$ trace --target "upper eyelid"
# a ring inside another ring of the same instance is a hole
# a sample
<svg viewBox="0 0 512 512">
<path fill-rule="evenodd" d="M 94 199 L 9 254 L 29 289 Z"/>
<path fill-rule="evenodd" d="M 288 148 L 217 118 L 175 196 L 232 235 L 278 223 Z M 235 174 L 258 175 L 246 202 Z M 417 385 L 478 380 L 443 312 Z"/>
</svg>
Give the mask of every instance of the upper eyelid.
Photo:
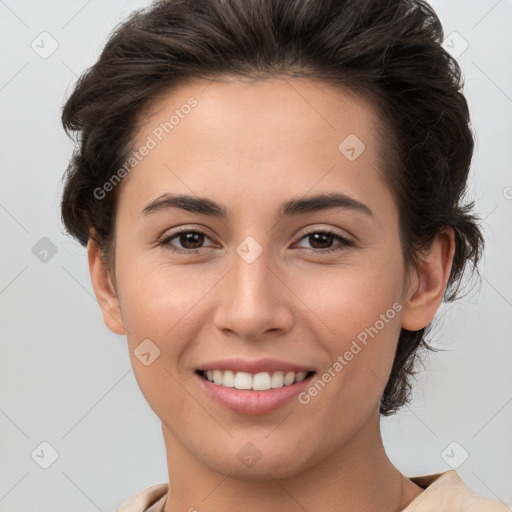
<svg viewBox="0 0 512 512">
<path fill-rule="evenodd" d="M 348 232 L 342 233 L 337 232 L 334 228 L 329 228 L 313 227 L 311 228 L 306 228 L 308 229 L 304 232 L 303 232 L 299 239 L 301 239 L 307 235 L 319 232 L 325 232 L 346 239 L 350 239 L 351 241 L 354 237 L 350 234 Z"/>
<path fill-rule="evenodd" d="M 183 233 L 187 233 L 191 232 L 200 233 L 206 236 L 211 239 L 212 239 L 205 228 L 195 228 L 192 227 L 188 228 L 177 228 L 176 231 L 170 232 L 171 233 L 164 232 L 164 234 L 159 237 L 160 242 L 161 241 L 172 239 L 178 236 Z"/>
</svg>

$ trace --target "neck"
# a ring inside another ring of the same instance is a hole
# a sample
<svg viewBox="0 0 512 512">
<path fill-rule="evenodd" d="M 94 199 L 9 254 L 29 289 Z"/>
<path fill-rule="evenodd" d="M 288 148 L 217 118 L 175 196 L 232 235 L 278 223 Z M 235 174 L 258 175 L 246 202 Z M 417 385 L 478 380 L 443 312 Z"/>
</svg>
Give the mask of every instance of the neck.
<svg viewBox="0 0 512 512">
<path fill-rule="evenodd" d="M 400 512 L 424 490 L 405 477 L 396 469 L 388 458 L 381 437 L 378 412 L 373 420 L 340 448 L 330 454 L 318 463 L 304 469 L 301 473 L 286 478 L 274 479 L 269 471 L 265 471 L 257 480 L 239 479 L 234 471 L 223 474 L 205 465 L 190 453 L 163 424 L 162 428 L 166 447 L 169 473 L 169 492 L 163 512 L 192 511 L 209 512 L 245 510 L 249 502 L 251 512 L 265 512 L 277 508 L 282 512 L 295 512 L 300 509 L 315 512 L 330 510 L 357 512 L 376 510 L 384 512 Z"/>
</svg>

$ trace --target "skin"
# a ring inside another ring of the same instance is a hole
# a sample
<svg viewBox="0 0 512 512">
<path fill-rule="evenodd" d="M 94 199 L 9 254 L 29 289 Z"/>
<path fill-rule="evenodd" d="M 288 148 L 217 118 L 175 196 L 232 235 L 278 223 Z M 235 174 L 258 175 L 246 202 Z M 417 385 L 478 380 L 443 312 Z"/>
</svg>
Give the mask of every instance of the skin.
<svg viewBox="0 0 512 512">
<path fill-rule="evenodd" d="M 401 327 L 417 331 L 430 323 L 443 298 L 453 256 L 453 232 L 448 229 L 438 235 L 416 269 L 407 269 L 401 252 L 397 206 L 382 177 L 382 153 L 377 140 L 377 115 L 370 104 L 324 84 L 303 79 L 269 79 L 251 84 L 227 77 L 221 82 L 194 81 L 159 99 L 136 134 L 134 147 L 139 148 L 155 128 L 193 95 L 199 104 L 122 180 L 115 222 L 115 272 L 108 273 L 96 244 L 90 241 L 88 250 L 92 283 L 107 326 L 117 334 L 126 335 L 135 377 L 148 403 L 161 420 L 167 455 L 170 489 L 164 512 L 196 509 L 202 512 L 245 510 L 248 502 L 253 512 L 277 509 L 286 512 L 301 510 L 400 511 L 423 491 L 391 464 L 385 452 L 380 432 L 379 402 L 390 373 Z M 237 355 L 251 360 L 266 356 L 307 365 L 322 375 L 364 329 L 372 325 L 397 301 L 403 308 L 307 405 L 295 400 L 274 412 L 254 417 L 236 413 L 211 400 L 199 386 L 194 372 L 202 363 Z M 278 207 L 289 199 L 334 191 L 344 193 L 368 206 L 373 215 L 338 207 L 281 218 Z M 145 216 L 141 211 L 165 191 L 206 197 L 224 205 L 231 216 L 224 220 L 171 207 Z M 206 233 L 196 244 L 179 237 L 172 238 L 173 247 L 186 251 L 200 246 L 200 254 L 174 253 L 157 242 L 181 226 Z M 349 161 L 337 147 L 350 134 L 355 134 L 367 147 L 355 161 Z M 146 367 L 133 353 L 143 339 L 149 339 L 160 349 L 160 356 Z M 264 250 L 251 264 L 240 257 L 235 248 L 250 235 Z M 335 238 L 317 241 L 305 234 L 306 229 L 326 229 L 354 241 L 346 246 Z M 236 455 L 250 441 L 262 456 L 254 466 L 246 467 Z"/>
</svg>

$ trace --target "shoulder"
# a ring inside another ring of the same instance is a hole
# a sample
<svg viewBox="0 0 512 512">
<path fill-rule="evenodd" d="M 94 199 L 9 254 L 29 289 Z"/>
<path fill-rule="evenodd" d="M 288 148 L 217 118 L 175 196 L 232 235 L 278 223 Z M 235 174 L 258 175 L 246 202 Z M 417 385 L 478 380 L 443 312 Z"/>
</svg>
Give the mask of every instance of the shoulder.
<svg viewBox="0 0 512 512">
<path fill-rule="evenodd" d="M 455 470 L 451 470 L 443 473 L 408 478 L 424 489 L 402 512 L 425 512 L 433 510 L 441 512 L 511 512 L 512 510 L 500 501 L 475 494 L 464 482 Z"/>
<path fill-rule="evenodd" d="M 468 499 L 462 510 L 464 512 L 511 512 L 512 508 L 509 507 L 500 501 L 489 498 L 482 496 L 474 495 Z"/>
<path fill-rule="evenodd" d="M 145 489 L 126 499 L 114 512 L 162 512 L 168 490 L 168 486 L 167 482 L 162 484 L 158 484 Z"/>
</svg>

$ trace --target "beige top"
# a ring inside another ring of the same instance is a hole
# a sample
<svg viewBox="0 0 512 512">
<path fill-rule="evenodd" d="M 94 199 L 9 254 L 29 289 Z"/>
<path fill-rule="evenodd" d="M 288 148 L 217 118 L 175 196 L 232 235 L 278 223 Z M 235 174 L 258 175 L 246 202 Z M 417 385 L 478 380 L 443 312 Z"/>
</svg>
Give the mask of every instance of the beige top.
<svg viewBox="0 0 512 512">
<path fill-rule="evenodd" d="M 455 470 L 450 470 L 443 473 L 414 477 L 409 477 L 413 482 L 425 490 L 414 499 L 402 512 L 512 512 L 511 508 L 499 501 L 475 494 L 468 488 Z M 116 512 L 163 512 L 168 490 L 168 484 L 157 484 L 138 493 L 123 502 Z"/>
</svg>

